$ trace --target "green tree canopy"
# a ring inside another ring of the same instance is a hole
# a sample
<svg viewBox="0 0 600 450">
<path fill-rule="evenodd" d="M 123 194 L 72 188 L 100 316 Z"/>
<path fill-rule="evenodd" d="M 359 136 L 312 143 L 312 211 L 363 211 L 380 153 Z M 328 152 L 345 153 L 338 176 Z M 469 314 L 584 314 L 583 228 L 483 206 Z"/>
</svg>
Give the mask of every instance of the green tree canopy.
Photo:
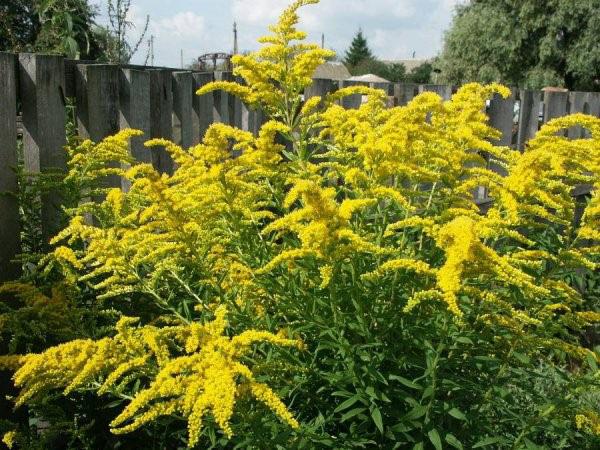
<svg viewBox="0 0 600 450">
<path fill-rule="evenodd" d="M 362 62 L 366 60 L 374 60 L 373 54 L 370 49 L 361 29 L 359 29 L 352 41 L 350 47 L 346 52 L 344 61 L 346 65 L 352 68 L 359 65 Z"/>
<path fill-rule="evenodd" d="M 469 81 L 499 81 L 507 84 L 535 88 L 551 85 L 563 86 L 572 90 L 600 90 L 600 48 L 598 44 L 600 33 L 600 0 L 549 0 L 542 2 L 535 0 L 473 0 L 458 7 L 452 27 L 446 34 L 442 62 L 442 70 L 448 81 L 459 84 Z"/>
<path fill-rule="evenodd" d="M 28 49 L 34 44 L 39 28 L 39 21 L 35 9 L 35 0 L 7 0 L 0 2 L 0 49 L 19 51 Z"/>
<path fill-rule="evenodd" d="M 87 59 L 96 59 L 101 53 L 101 46 L 98 41 L 98 36 L 94 30 L 94 20 L 97 10 L 86 0 L 12 0 L 0 2 L 0 50 L 17 52 L 26 51 L 32 51 L 63 54 L 71 58 L 79 57 Z"/>
<path fill-rule="evenodd" d="M 389 63 L 379 60 L 374 57 L 363 60 L 356 65 L 350 68 L 350 72 L 354 75 L 374 74 L 383 78 L 391 82 L 400 82 L 406 80 L 406 67 L 401 63 Z"/>
<path fill-rule="evenodd" d="M 424 62 L 418 66 L 413 68 L 410 73 L 405 77 L 406 81 L 419 84 L 426 84 L 431 83 L 432 76 L 433 70 L 433 65 L 428 62 Z"/>
</svg>

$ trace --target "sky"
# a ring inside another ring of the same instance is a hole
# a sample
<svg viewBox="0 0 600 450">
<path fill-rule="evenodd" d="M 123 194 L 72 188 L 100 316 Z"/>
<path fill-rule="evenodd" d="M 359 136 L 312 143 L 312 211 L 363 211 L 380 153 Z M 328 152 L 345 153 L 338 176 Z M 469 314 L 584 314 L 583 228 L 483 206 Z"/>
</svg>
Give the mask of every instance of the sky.
<svg viewBox="0 0 600 450">
<path fill-rule="evenodd" d="M 450 24 L 455 5 L 462 0 L 321 0 L 320 4 L 307 6 L 301 10 L 300 29 L 309 32 L 309 40 L 321 44 L 321 34 L 325 33 L 325 46 L 334 50 L 342 57 L 358 28 L 362 29 L 374 54 L 383 60 L 411 59 L 414 51 L 417 60 L 434 56 L 441 50 L 444 32 Z M 146 15 L 150 16 L 149 34 L 154 35 L 154 64 L 158 66 L 181 67 L 181 50 L 183 50 L 184 64 L 188 64 L 202 54 L 216 52 L 231 52 L 233 48 L 233 22 L 237 21 L 239 46 L 240 51 L 253 50 L 258 47 L 257 38 L 265 34 L 267 25 L 276 21 L 280 12 L 289 4 L 291 0 L 131 0 L 130 20 L 137 26 L 131 33 L 133 41 L 142 28 Z M 100 15 L 97 21 L 103 25 L 106 21 L 106 0 L 91 0 L 99 6 Z M 144 46 L 131 62 L 142 64 L 146 56 L 146 47 Z"/>
</svg>

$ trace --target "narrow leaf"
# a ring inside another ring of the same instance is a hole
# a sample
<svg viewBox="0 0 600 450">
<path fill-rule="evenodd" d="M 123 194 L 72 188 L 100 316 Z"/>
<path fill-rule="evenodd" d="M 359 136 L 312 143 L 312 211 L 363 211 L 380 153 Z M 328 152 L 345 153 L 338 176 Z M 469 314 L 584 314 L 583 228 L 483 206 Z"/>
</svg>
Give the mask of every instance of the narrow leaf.
<svg viewBox="0 0 600 450">
<path fill-rule="evenodd" d="M 380 412 L 379 408 L 375 408 L 371 413 L 372 418 L 375 424 L 379 430 L 382 435 L 384 431 L 384 429 L 381 412 Z"/>
<path fill-rule="evenodd" d="M 443 450 L 440 436 L 437 430 L 433 429 L 428 432 L 428 436 L 431 442 L 437 450 Z"/>
</svg>

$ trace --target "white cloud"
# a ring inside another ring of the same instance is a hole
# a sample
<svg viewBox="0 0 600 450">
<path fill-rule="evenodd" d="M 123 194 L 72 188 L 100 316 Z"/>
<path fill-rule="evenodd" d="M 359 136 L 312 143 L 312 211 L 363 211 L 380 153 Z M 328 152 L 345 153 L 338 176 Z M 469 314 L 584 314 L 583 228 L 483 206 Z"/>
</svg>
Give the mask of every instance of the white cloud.
<svg viewBox="0 0 600 450">
<path fill-rule="evenodd" d="M 284 8 L 290 3 L 286 0 L 234 0 L 232 6 L 233 16 L 239 21 L 243 23 L 254 24 L 258 24 L 260 25 L 273 22 Z"/>
<path fill-rule="evenodd" d="M 205 25 L 206 21 L 204 17 L 195 13 L 190 11 L 177 13 L 173 16 L 151 21 L 151 27 L 154 33 L 158 36 L 168 36 L 186 39 L 190 39 L 202 37 L 205 31 Z"/>
<path fill-rule="evenodd" d="M 399 59 L 410 58 L 414 50 L 418 58 L 435 56 L 441 49 L 443 32 L 450 24 L 454 6 L 467 0 L 321 0 L 320 4 L 307 6 L 300 11 L 300 29 L 307 31 L 311 42 L 320 42 L 321 34 L 325 34 L 327 46 L 338 51 L 342 56 L 358 28 L 362 28 L 374 53 L 382 59 Z M 179 65 L 179 50 L 183 48 L 187 61 L 203 53 L 218 51 L 230 51 L 233 45 L 231 26 L 235 19 L 238 23 L 240 49 L 249 50 L 258 48 L 257 38 L 265 33 L 268 25 L 274 23 L 282 10 L 290 4 L 292 0 L 181 0 L 169 2 L 165 0 L 134 0 L 129 19 L 136 24 L 136 29 L 131 32 L 132 41 L 143 28 L 146 13 L 151 15 L 150 33 L 155 35 L 156 65 Z M 101 5 L 102 19 L 105 23 L 105 0 L 90 0 Z"/>
<path fill-rule="evenodd" d="M 357 28 L 362 28 L 374 53 L 379 57 L 385 59 L 399 59 L 410 58 L 414 50 L 418 57 L 431 57 L 438 53 L 441 48 L 443 32 L 450 23 L 454 6 L 465 0 L 322 0 L 320 4 L 307 6 L 300 11 L 301 21 L 300 28 L 309 32 L 309 39 L 314 42 L 320 42 L 321 33 L 326 34 L 326 45 L 342 53 L 348 46 Z M 254 47 L 256 38 L 263 33 L 267 25 L 274 22 L 281 11 L 290 3 L 286 0 L 232 0 L 232 14 L 240 25 L 241 48 Z"/>
</svg>

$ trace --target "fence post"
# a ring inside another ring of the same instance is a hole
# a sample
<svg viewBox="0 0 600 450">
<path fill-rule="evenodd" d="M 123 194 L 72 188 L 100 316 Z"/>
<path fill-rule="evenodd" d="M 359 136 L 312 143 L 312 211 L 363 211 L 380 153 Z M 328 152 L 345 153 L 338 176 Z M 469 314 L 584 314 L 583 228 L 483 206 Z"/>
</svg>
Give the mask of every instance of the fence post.
<svg viewBox="0 0 600 450">
<path fill-rule="evenodd" d="M 584 92 L 569 92 L 570 114 L 579 113 L 584 113 L 589 114 L 588 93 Z M 576 126 L 568 129 L 567 132 L 567 136 L 571 139 L 576 139 L 585 137 L 586 131 L 580 126 Z"/>
<path fill-rule="evenodd" d="M 152 164 L 152 156 L 151 151 L 144 146 L 144 142 L 150 137 L 150 74 L 144 71 L 131 69 L 125 69 L 120 71 L 119 95 L 120 115 L 120 129 L 131 128 L 136 129 L 143 132 L 145 136 L 133 137 L 130 142 L 130 152 L 137 162 Z M 128 180 L 123 180 L 123 186 L 124 190 L 128 190 L 130 186 Z"/>
<path fill-rule="evenodd" d="M 313 79 L 313 84 L 305 89 L 304 95 L 305 101 L 315 96 L 324 97 L 330 93 L 335 92 L 337 89 L 333 80 L 329 79 Z"/>
<path fill-rule="evenodd" d="M 151 137 L 156 138 L 173 139 L 172 117 L 173 105 L 172 76 L 172 71 L 159 69 L 151 71 L 150 103 L 151 107 Z M 172 174 L 174 169 L 172 159 L 168 153 L 164 148 L 152 148 L 153 165 L 159 172 L 164 173 Z"/>
<path fill-rule="evenodd" d="M 250 110 L 249 131 L 251 132 L 256 136 L 258 136 L 263 125 L 268 119 L 262 109 L 256 109 L 251 111 Z"/>
<path fill-rule="evenodd" d="M 203 86 L 215 80 L 214 79 L 213 73 L 195 73 L 192 75 L 193 81 L 192 114 L 192 145 L 198 144 L 203 138 L 206 131 L 214 119 L 213 111 L 214 105 L 214 97 L 212 93 L 199 96 L 195 93 Z"/>
<path fill-rule="evenodd" d="M 495 143 L 498 145 L 505 146 L 509 146 L 512 144 L 514 117 L 515 94 L 511 93 L 510 97 L 506 99 L 502 98 L 499 94 L 495 94 L 491 100 L 488 112 L 490 126 L 500 131 L 502 134 L 501 138 Z"/>
<path fill-rule="evenodd" d="M 362 94 L 354 94 L 349 96 L 344 97 L 341 101 L 342 105 L 345 109 L 357 109 L 361 106 L 362 102 Z M 344 88 L 353 86 L 362 85 L 368 86 L 368 83 L 363 83 L 356 81 L 343 80 L 339 82 L 340 88 Z"/>
<path fill-rule="evenodd" d="M 28 54 L 20 54 L 19 59 L 19 79 L 23 126 L 23 148 L 26 171 L 33 173 L 64 173 L 67 165 L 66 140 L 65 77 L 64 58 L 59 56 Z M 46 243 L 61 228 L 63 215 L 61 210 L 62 198 L 58 190 L 52 190 L 42 195 L 41 202 L 42 236 Z"/>
<path fill-rule="evenodd" d="M 497 145 L 510 147 L 512 143 L 513 134 L 515 95 L 511 92 L 510 97 L 506 99 L 502 98 L 500 94 L 495 94 L 491 100 L 488 110 L 489 125 L 501 132 L 501 137 L 494 143 Z M 489 160 L 489 155 L 486 155 L 489 169 L 499 174 L 506 175 L 505 169 L 501 166 Z"/>
<path fill-rule="evenodd" d="M 587 113 L 591 115 L 596 117 L 600 117 L 600 92 L 587 92 L 588 99 L 587 97 L 588 108 L 589 108 Z"/>
<path fill-rule="evenodd" d="M 215 122 L 219 122 L 228 125 L 234 125 L 235 119 L 235 97 L 228 93 L 222 90 L 214 91 L 215 118 Z M 226 81 L 230 82 L 233 81 L 233 76 L 231 72 L 215 72 L 215 79 L 218 81 Z"/>
<path fill-rule="evenodd" d="M 18 190 L 16 173 L 17 159 L 17 133 L 16 122 L 17 86 L 16 55 L 0 52 L 0 101 L 2 105 L 0 109 L 0 282 L 18 278 L 21 268 L 13 260 L 20 251 L 20 228 L 18 200 L 16 196 Z"/>
<path fill-rule="evenodd" d="M 175 72 L 173 75 L 173 133 L 174 143 L 186 149 L 192 146 L 193 139 L 192 134 L 192 99 L 193 93 L 192 72 Z"/>
<path fill-rule="evenodd" d="M 520 90 L 519 96 L 520 98 L 519 119 L 517 143 L 517 148 L 522 151 L 523 151 L 528 140 L 535 136 L 539 128 L 539 120 L 541 100 L 541 91 L 524 90 Z"/>
<path fill-rule="evenodd" d="M 434 92 L 441 96 L 443 100 L 447 101 L 452 97 L 453 86 L 449 85 L 445 85 L 423 84 L 425 85 L 420 85 L 418 89 L 419 93 L 428 92 Z"/>
<path fill-rule="evenodd" d="M 553 119 L 567 115 L 568 110 L 569 92 L 555 91 L 546 91 L 544 94 L 544 109 L 543 122 L 545 123 Z"/>
<path fill-rule="evenodd" d="M 394 83 L 394 93 L 395 101 L 398 106 L 403 106 L 407 104 L 417 95 L 419 88 L 417 84 L 409 83 Z"/>
<path fill-rule="evenodd" d="M 97 143 L 105 138 L 118 132 L 120 128 L 120 114 L 119 95 L 120 79 L 118 66 L 105 64 L 96 65 L 78 64 L 76 74 L 76 105 L 80 136 L 91 140 Z M 108 175 L 106 179 L 106 185 L 110 187 L 121 187 L 122 181 L 118 175 Z"/>
</svg>

